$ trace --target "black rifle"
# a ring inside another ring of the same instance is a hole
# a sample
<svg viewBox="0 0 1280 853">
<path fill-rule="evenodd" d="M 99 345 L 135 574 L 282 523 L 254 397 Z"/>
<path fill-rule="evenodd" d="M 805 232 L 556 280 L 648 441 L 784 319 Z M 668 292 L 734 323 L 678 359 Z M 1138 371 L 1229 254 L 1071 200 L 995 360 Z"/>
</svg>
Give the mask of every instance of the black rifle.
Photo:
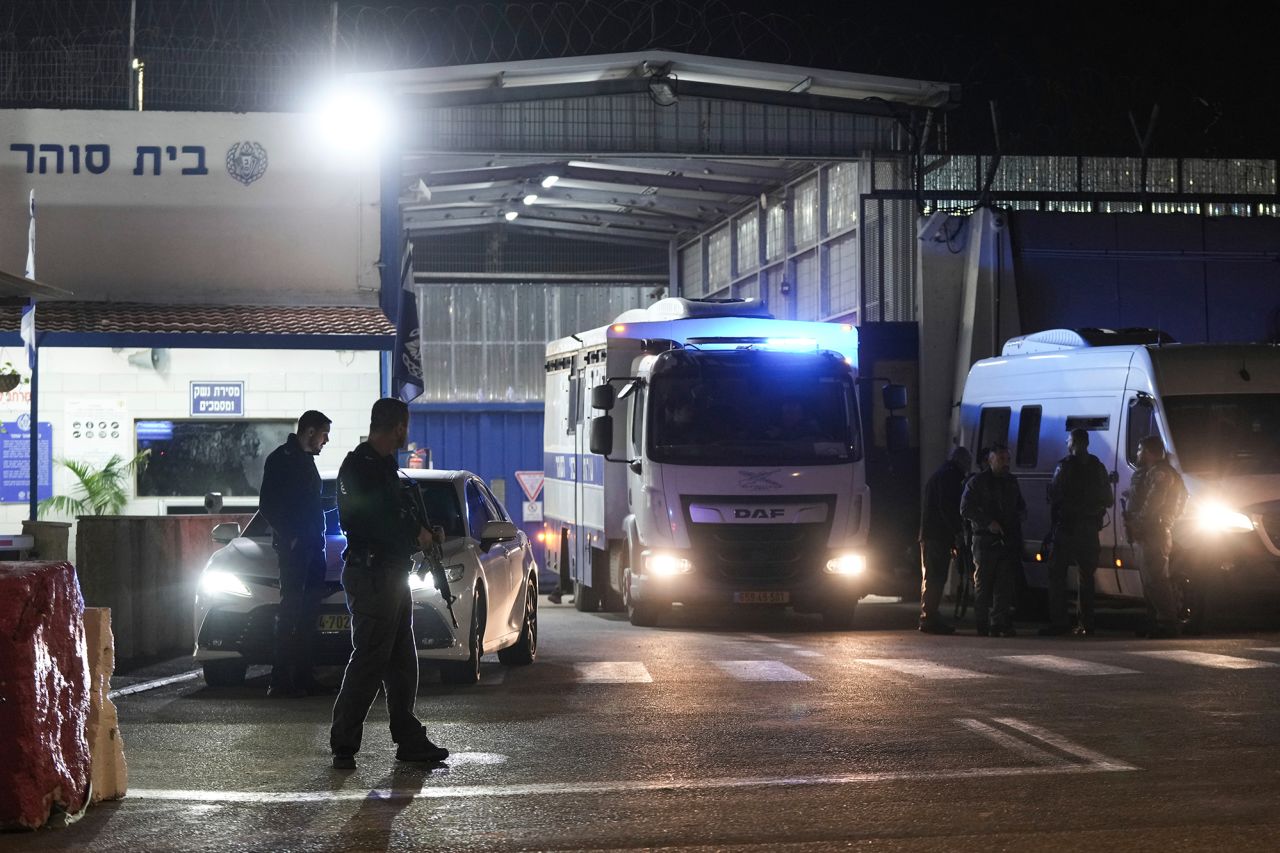
<svg viewBox="0 0 1280 853">
<path fill-rule="evenodd" d="M 453 609 L 453 602 L 458 598 L 451 593 L 446 569 L 444 564 L 442 543 L 445 533 L 442 526 L 432 525 L 420 487 L 413 479 L 401 474 L 410 498 L 410 510 L 420 527 L 430 530 L 433 535 L 433 540 L 429 546 L 423 550 L 424 561 L 418 576 L 424 578 L 428 571 L 435 581 L 436 588 L 440 593 L 446 605 L 452 625 L 455 629 L 460 628 Z"/>
</svg>

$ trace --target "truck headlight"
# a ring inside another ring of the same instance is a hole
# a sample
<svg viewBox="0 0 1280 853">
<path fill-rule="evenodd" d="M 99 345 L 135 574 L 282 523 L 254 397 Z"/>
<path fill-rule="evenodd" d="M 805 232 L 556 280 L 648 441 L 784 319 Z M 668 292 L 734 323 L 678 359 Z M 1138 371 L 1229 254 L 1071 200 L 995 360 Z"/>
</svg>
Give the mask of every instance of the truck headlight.
<svg viewBox="0 0 1280 853">
<path fill-rule="evenodd" d="M 692 564 L 688 559 L 665 553 L 645 554 L 645 569 L 646 573 L 661 577 L 668 577 L 691 572 Z"/>
<path fill-rule="evenodd" d="M 231 595 L 241 597 L 251 597 L 252 593 L 241 579 L 232 573 L 220 570 L 206 570 L 202 575 L 200 582 L 201 591 L 207 595 Z"/>
<path fill-rule="evenodd" d="M 866 558 L 863 554 L 849 553 L 829 560 L 826 565 L 826 572 L 834 574 L 848 576 L 855 576 L 863 574 L 866 569 Z"/>
<path fill-rule="evenodd" d="M 1213 503 L 1207 503 L 1198 507 L 1194 516 L 1197 529 L 1204 533 L 1245 532 L 1253 531 L 1255 527 L 1254 522 L 1246 515 L 1221 504 Z"/>
</svg>

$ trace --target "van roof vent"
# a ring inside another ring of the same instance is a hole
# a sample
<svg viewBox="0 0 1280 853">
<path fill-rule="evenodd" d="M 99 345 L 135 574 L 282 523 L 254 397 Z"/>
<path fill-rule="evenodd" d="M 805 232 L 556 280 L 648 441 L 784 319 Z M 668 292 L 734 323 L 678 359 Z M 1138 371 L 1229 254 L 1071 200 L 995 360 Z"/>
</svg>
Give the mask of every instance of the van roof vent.
<svg viewBox="0 0 1280 853">
<path fill-rule="evenodd" d="M 1011 338 L 1003 346 L 1002 355 L 1016 355 L 1081 348 L 1128 345 L 1157 345 L 1174 343 L 1175 339 L 1167 333 L 1154 329 L 1130 327 L 1119 329 L 1085 328 L 1075 329 L 1051 329 Z"/>
</svg>

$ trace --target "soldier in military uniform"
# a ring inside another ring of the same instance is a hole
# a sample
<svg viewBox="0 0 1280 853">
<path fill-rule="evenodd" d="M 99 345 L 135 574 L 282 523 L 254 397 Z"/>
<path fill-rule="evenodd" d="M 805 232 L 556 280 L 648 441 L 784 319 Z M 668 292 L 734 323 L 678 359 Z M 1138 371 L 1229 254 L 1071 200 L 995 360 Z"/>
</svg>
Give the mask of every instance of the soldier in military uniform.
<svg viewBox="0 0 1280 853">
<path fill-rule="evenodd" d="M 382 398 L 373 405 L 368 440 L 349 453 L 340 467 L 337 486 L 338 510 L 348 541 L 342 578 L 351 615 L 353 648 L 333 711 L 330 741 L 335 769 L 353 769 L 361 741 L 364 721 L 381 685 L 386 696 L 392 737 L 397 745 L 397 761 L 432 763 L 443 761 L 450 753 L 432 743 L 414 712 L 418 678 L 418 662 L 412 624 L 412 602 L 408 581 L 414 551 L 429 549 L 435 539 L 428 520 L 419 517 L 412 502 L 407 500 L 398 470 L 396 452 L 406 445 L 409 419 L 408 405 L 396 398 Z"/>
<path fill-rule="evenodd" d="M 1009 637 L 1016 636 L 1013 619 L 1016 572 L 1021 571 L 1022 521 L 1027 511 L 1017 479 L 1010 471 L 1010 452 L 1003 444 L 991 446 L 988 456 L 988 468 L 969 480 L 961 499 L 961 515 L 972 525 L 975 566 L 974 581 L 974 608 L 978 635 Z"/>
<path fill-rule="evenodd" d="M 1179 633 L 1179 603 L 1169 573 L 1169 560 L 1172 547 L 1172 525 L 1181 512 L 1187 493 L 1180 475 L 1168 462 L 1163 441 L 1158 435 L 1150 435 L 1140 441 L 1137 456 L 1138 471 L 1134 474 L 1128 502 L 1124 515 L 1127 539 L 1138 548 L 1139 567 L 1149 610 L 1148 628 L 1142 634 L 1153 637 L 1176 637 Z"/>
</svg>

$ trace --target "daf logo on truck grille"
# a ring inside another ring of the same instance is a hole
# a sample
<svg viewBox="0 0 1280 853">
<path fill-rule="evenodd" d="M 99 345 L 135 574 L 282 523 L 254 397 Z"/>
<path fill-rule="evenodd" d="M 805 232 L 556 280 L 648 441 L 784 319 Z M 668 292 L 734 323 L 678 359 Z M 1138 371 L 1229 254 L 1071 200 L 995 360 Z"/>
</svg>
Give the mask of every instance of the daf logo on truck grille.
<svg viewBox="0 0 1280 853">
<path fill-rule="evenodd" d="M 780 468 L 771 471 L 761 472 L 739 471 L 741 478 L 739 485 L 743 489 L 756 491 L 782 488 L 782 484 L 771 478 L 780 472 Z"/>
<path fill-rule="evenodd" d="M 733 513 L 734 519 L 773 519 L 785 517 L 785 509 L 781 508 L 758 508 L 754 509 L 744 508 L 734 508 Z"/>
</svg>

